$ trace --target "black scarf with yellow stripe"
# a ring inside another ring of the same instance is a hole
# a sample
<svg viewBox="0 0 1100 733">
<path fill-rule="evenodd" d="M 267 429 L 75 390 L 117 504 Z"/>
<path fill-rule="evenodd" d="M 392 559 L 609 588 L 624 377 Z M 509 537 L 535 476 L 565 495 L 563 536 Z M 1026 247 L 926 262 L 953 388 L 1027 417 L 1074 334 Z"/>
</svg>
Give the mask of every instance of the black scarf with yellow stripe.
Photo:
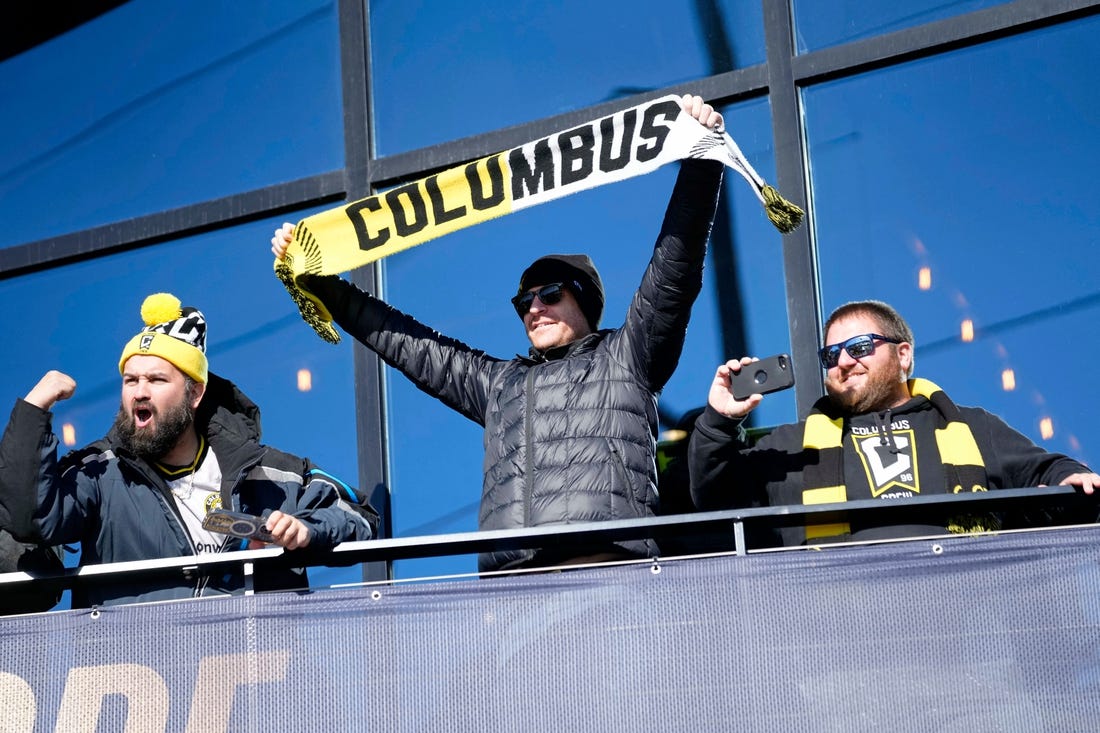
<svg viewBox="0 0 1100 733">
<path fill-rule="evenodd" d="M 988 486 L 985 464 L 972 432 L 963 419 L 959 408 L 937 385 L 926 379 L 911 379 L 906 383 L 911 397 L 923 396 L 930 402 L 938 416 L 939 422 L 935 430 L 935 438 L 946 481 L 946 491 L 950 493 L 986 491 Z M 848 497 L 844 476 L 843 440 L 845 417 L 838 413 L 827 396 L 817 401 L 804 426 L 803 449 L 812 456 L 804 470 L 803 504 L 810 505 L 846 502 Z M 954 517 L 947 526 L 950 532 L 971 532 L 998 529 L 999 523 L 991 516 Z M 806 540 L 848 534 L 851 528 L 845 524 L 807 525 Z M 818 460 L 811 460 L 814 452 Z"/>
</svg>

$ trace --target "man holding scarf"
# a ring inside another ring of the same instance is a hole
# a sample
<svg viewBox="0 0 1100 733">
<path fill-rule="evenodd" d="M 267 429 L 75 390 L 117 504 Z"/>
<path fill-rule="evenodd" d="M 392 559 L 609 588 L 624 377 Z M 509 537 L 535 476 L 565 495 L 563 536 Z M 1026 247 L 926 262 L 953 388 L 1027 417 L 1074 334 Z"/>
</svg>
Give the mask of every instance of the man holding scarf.
<svg viewBox="0 0 1100 733">
<path fill-rule="evenodd" d="M 658 394 L 675 369 L 682 349 L 691 307 L 700 290 L 706 248 L 722 181 L 723 164 L 713 160 L 684 159 L 652 256 L 621 327 L 600 330 L 605 292 L 592 260 L 585 254 L 551 254 L 536 259 L 521 275 L 511 303 L 531 344 L 529 356 L 500 360 L 443 335 L 336 276 L 304 275 L 303 284 L 322 302 L 336 323 L 425 391 L 484 427 L 485 469 L 479 517 L 479 529 L 490 530 L 655 516 L 658 509 L 655 461 Z M 583 546 L 564 546 L 485 553 L 478 560 L 482 572 L 643 557 L 658 553 L 651 539 Z M 684 95 L 682 109 L 708 128 L 722 130 L 722 116 L 698 96 Z M 286 223 L 272 238 L 272 252 L 282 260 L 292 239 L 294 226 Z"/>
</svg>

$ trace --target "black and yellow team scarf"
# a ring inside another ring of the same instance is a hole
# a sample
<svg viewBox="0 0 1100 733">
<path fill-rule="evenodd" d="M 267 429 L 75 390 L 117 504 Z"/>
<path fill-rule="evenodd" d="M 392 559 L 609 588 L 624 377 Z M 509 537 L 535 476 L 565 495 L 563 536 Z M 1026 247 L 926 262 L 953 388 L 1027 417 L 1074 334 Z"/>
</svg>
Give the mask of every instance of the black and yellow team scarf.
<svg viewBox="0 0 1100 733">
<path fill-rule="evenodd" d="M 777 230 L 788 233 L 800 224 L 804 211 L 781 196 L 758 175 L 732 138 L 723 131 L 708 129 L 681 108 L 678 96 L 665 96 L 478 160 L 472 161 L 387 191 L 307 217 L 296 225 L 293 238 L 284 259 L 275 261 L 275 273 L 288 290 L 305 321 L 325 340 L 336 344 L 339 340 L 326 307 L 298 279 L 303 275 L 334 275 L 357 268 L 389 255 L 470 226 L 587 189 L 645 174 L 673 161 L 691 158 L 715 160 L 738 172 L 748 182 Z"/>
<path fill-rule="evenodd" d="M 935 430 L 936 444 L 944 470 L 947 492 L 952 493 L 987 491 L 988 485 L 985 464 L 972 432 L 963 420 L 958 407 L 937 385 L 926 379 L 911 379 L 906 383 L 911 396 L 922 396 L 929 400 L 942 422 Z M 804 425 L 803 450 L 816 452 L 818 460 L 805 466 L 802 503 L 807 505 L 847 502 L 847 490 L 844 478 L 844 458 L 843 447 L 844 417 L 832 415 L 830 400 L 826 397 L 817 402 Z M 948 524 L 948 531 L 958 533 L 995 530 L 1000 526 L 993 516 L 954 517 Z M 849 523 L 806 525 L 806 540 L 851 533 Z"/>
</svg>

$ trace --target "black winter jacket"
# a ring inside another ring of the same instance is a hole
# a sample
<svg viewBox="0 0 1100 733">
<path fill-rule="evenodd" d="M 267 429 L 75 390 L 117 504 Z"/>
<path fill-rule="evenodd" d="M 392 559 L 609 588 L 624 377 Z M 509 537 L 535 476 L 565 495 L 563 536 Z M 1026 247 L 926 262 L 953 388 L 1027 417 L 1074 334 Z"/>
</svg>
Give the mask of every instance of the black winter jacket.
<svg viewBox="0 0 1100 733">
<path fill-rule="evenodd" d="M 146 461 L 121 448 L 114 429 L 103 439 L 58 459 L 58 441 L 51 429 L 51 413 L 18 399 L 0 445 L 0 518 L 18 538 L 54 545 L 80 542 L 82 565 L 195 555 L 194 545 L 166 483 Z M 211 373 L 206 392 L 196 415 L 196 429 L 203 431 L 223 470 L 222 507 L 256 515 L 277 509 L 298 517 L 311 531 L 310 547 L 295 553 L 323 551 L 342 541 L 370 539 L 377 526 L 376 513 L 354 509 L 353 491 L 303 459 L 260 444 L 259 409 L 231 383 Z M 228 593 L 242 587 L 242 577 L 235 571 L 221 578 L 178 578 L 126 580 L 108 585 L 96 584 L 83 593 L 74 590 L 73 606 L 100 605 L 192 597 L 210 589 Z M 256 591 L 307 586 L 304 569 L 256 575 Z M 228 536 L 221 551 L 243 550 L 246 542 Z"/>
<path fill-rule="evenodd" d="M 723 167 L 714 161 L 683 161 L 652 258 L 620 328 L 599 331 L 563 347 L 508 360 L 497 359 L 437 332 L 337 277 L 309 278 L 304 284 L 325 303 L 336 323 L 427 392 L 485 428 L 484 478 L 478 527 L 489 530 L 653 516 L 657 510 L 655 448 L 657 429 L 656 397 L 678 364 L 692 305 L 701 288 L 705 251 L 720 189 Z M 496 552 L 479 557 L 481 571 L 550 564 L 572 557 L 609 551 L 641 556 L 657 553 L 652 541 L 634 541 L 611 547 L 572 548 L 564 554 L 553 550 Z"/>
<path fill-rule="evenodd" d="M 803 447 L 804 422 L 778 426 L 749 448 L 741 420 L 726 418 L 708 405 L 696 422 L 689 446 L 689 466 L 693 497 L 699 510 L 755 506 L 801 505 L 805 467 L 812 457 Z M 888 502 L 910 496 L 947 493 L 946 482 L 933 434 L 935 410 L 925 397 L 916 397 L 893 410 L 850 417 L 844 421 L 843 435 L 845 478 L 849 500 L 878 498 Z M 984 461 L 989 490 L 1055 485 L 1073 473 L 1091 471 L 1086 466 L 1064 455 L 1046 451 L 983 408 L 959 406 L 963 419 L 973 435 Z M 880 430 L 892 433 L 891 440 L 904 441 L 909 446 L 904 454 L 908 471 L 899 475 L 890 474 L 890 467 L 876 469 L 872 461 L 858 455 L 852 431 L 879 439 Z M 946 528 L 923 525 L 852 527 L 852 539 L 875 539 L 944 533 Z M 804 527 L 790 527 L 780 530 L 783 545 L 799 545 L 805 541 Z M 876 477 L 875 470 L 887 473 Z M 1095 521 L 1094 512 L 1087 521 Z"/>
</svg>

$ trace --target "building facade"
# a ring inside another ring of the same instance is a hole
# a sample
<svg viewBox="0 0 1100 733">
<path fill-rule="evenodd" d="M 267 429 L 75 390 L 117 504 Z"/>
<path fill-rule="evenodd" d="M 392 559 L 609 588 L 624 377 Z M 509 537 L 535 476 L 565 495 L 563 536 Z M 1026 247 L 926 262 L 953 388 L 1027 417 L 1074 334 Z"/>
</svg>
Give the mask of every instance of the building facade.
<svg viewBox="0 0 1100 733">
<path fill-rule="evenodd" d="M 0 125 L 0 304 L 7 315 L 0 401 L 11 404 L 51 368 L 74 375 L 78 393 L 57 407 L 54 426 L 80 446 L 104 434 L 118 406 L 118 351 L 140 323 L 137 309 L 147 293 L 166 290 L 207 313 L 211 369 L 238 383 L 264 410 L 265 439 L 374 490 L 392 537 L 474 530 L 481 479 L 481 429 L 418 391 L 347 338 L 337 347 L 324 343 L 304 324 L 272 272 L 268 240 L 276 226 L 668 93 L 698 92 L 724 112 L 730 132 L 758 171 L 807 211 L 806 224 L 790 235 L 776 234 L 747 187 L 728 175 L 704 280 L 679 368 L 660 399 L 665 429 L 703 402 L 716 363 L 740 355 L 792 354 L 797 388 L 770 396 L 755 416 L 759 425 L 793 421 L 822 393 L 816 355 L 823 315 L 848 299 L 887 299 L 911 320 L 916 336 L 917 374 L 937 382 L 960 404 L 981 404 L 1044 446 L 1095 464 L 1100 433 L 1090 418 L 1100 390 L 1092 375 L 1100 268 L 1092 256 L 1100 223 L 1098 111 L 1091 75 L 1100 64 L 1100 3 L 1032 0 L 891 3 L 878 0 L 631 2 L 404 2 L 341 0 L 219 3 L 131 0 L 61 35 L 0 62 L 0 89 L 7 113 Z M 503 358 L 526 351 L 526 340 L 509 302 L 524 266 L 544 252 L 589 252 L 606 283 L 605 327 L 618 325 L 644 269 L 675 175 L 673 165 L 644 177 L 608 186 L 455 233 L 356 271 L 350 277 L 440 331 Z M 368 570 L 404 576 L 473 571 L 471 556 Z"/>
</svg>

